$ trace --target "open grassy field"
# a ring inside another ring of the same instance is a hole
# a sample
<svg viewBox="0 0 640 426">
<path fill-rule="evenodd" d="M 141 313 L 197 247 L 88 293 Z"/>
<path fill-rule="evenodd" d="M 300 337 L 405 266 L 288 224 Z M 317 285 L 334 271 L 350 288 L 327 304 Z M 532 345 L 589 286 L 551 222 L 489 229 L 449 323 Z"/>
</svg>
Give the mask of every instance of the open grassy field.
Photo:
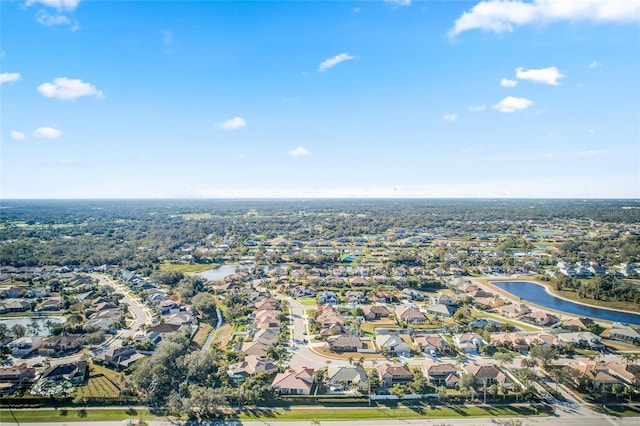
<svg viewBox="0 0 640 426">
<path fill-rule="evenodd" d="M 526 406 L 504 407 L 478 406 L 459 406 L 455 407 L 418 405 L 412 406 L 387 407 L 317 407 L 305 406 L 273 409 L 265 408 L 248 409 L 242 412 L 233 412 L 230 416 L 243 420 L 282 421 L 291 420 L 361 420 L 382 419 L 395 420 L 422 418 L 427 419 L 439 419 L 469 417 L 523 417 L 546 416 L 551 413 L 545 412 L 538 413 L 533 409 Z M 68 409 L 64 408 L 39 410 L 0 410 L 0 417 L 4 420 L 21 423 L 52 422 L 67 422 L 116 421 L 129 419 L 160 420 L 145 409 L 132 411 L 125 408 L 114 407 L 113 409 Z"/>
<path fill-rule="evenodd" d="M 99 376 L 101 375 L 105 377 L 113 383 L 116 387 L 120 388 L 122 385 L 122 373 L 110 369 L 96 364 L 91 364 L 91 377 L 95 376 Z"/>
<path fill-rule="evenodd" d="M 242 420 L 256 419 L 273 420 L 346 420 L 395 419 L 399 420 L 421 418 L 430 419 L 437 419 L 467 417 L 519 417 L 523 416 L 530 417 L 538 415 L 548 415 L 548 413 L 537 414 L 531 407 L 484 407 L 475 406 L 453 407 L 438 406 L 432 408 L 427 405 L 412 407 L 400 407 L 396 408 L 378 407 L 341 408 L 333 407 L 322 409 L 307 407 L 298 407 L 286 410 L 282 409 L 266 410 L 262 409 L 252 413 L 251 411 L 243 413 L 238 417 Z"/>
<path fill-rule="evenodd" d="M 78 409 L 72 409 L 26 410 L 13 410 L 12 412 L 5 410 L 0 410 L 0 417 L 4 422 L 15 423 L 33 423 L 56 422 L 79 422 L 88 423 L 94 421 L 119 421 L 132 418 L 134 420 L 140 417 L 147 419 L 158 419 L 151 415 L 148 410 L 139 410 L 133 417 L 131 412 L 127 409 L 118 407 L 117 409 L 97 409 L 87 408 L 86 410 Z"/>
<path fill-rule="evenodd" d="M 111 398 L 118 397 L 121 389 L 105 376 L 104 375 L 90 377 L 87 385 L 78 387 L 75 394 L 77 397 L 98 398 Z"/>
<path fill-rule="evenodd" d="M 196 273 L 205 271 L 216 268 L 217 265 L 213 264 L 194 264 L 174 263 L 166 261 L 160 265 L 160 270 L 165 271 L 176 271 L 181 272 L 187 274 L 192 273 Z"/>
<path fill-rule="evenodd" d="M 198 330 L 193 339 L 193 342 L 200 347 L 204 344 L 209 334 L 212 330 L 213 328 L 210 324 L 204 323 L 200 323 L 198 329 Z"/>
</svg>

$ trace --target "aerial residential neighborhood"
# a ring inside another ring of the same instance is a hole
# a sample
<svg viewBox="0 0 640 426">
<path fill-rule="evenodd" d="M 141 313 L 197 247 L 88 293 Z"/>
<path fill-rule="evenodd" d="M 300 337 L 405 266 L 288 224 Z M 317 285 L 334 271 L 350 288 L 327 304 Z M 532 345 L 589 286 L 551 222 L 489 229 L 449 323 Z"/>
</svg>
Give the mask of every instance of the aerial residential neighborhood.
<svg viewBox="0 0 640 426">
<path fill-rule="evenodd" d="M 261 237 L 260 225 L 270 229 L 268 214 L 240 236 L 214 233 L 175 246 L 174 254 L 157 264 L 109 263 L 90 265 L 91 256 L 73 265 L 31 265 L 9 265 L 9 242 L 3 243 L 0 294 L 3 359 L 0 375 L 4 404 L 22 401 L 45 406 L 53 401 L 125 401 L 166 406 L 167 414 L 197 418 L 233 416 L 239 406 L 257 406 L 296 397 L 340 398 L 343 403 L 365 401 L 367 406 L 410 401 L 428 401 L 442 405 L 513 405 L 525 415 L 554 412 L 561 401 L 587 407 L 606 401 L 632 410 L 638 400 L 640 325 L 636 255 L 626 258 L 618 251 L 609 259 L 596 255 L 600 266 L 591 273 L 567 274 L 567 250 L 580 235 L 593 234 L 591 227 L 583 229 L 580 221 L 527 221 L 523 231 L 516 223 L 500 223 L 501 229 L 487 233 L 488 221 L 415 224 L 335 237 L 326 232 L 310 233 L 319 220 L 357 220 L 358 216 L 315 214 L 307 207 L 288 216 L 292 226 L 286 225 L 271 238 Z M 602 317 L 566 312 L 514 294 L 501 285 L 533 286 L 534 292 L 589 304 L 590 292 L 598 291 Z M 640 236 L 638 223 L 599 222 L 599 232 L 619 244 Z M 20 233 L 29 228 L 6 219 L 2 232 Z M 189 212 L 179 222 L 189 227 L 212 219 L 187 219 Z M 137 242 L 137 257 L 148 251 Z M 204 412 L 204 401 L 217 401 Z M 625 291 L 605 293 L 609 287 Z M 605 317 L 609 313 L 626 317 Z"/>
</svg>

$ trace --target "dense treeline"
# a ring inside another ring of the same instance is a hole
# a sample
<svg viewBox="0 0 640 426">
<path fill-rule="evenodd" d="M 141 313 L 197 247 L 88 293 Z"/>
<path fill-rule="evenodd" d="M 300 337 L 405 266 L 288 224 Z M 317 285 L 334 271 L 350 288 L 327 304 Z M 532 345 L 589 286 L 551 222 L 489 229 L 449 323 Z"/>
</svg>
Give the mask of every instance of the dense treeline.
<svg viewBox="0 0 640 426">
<path fill-rule="evenodd" d="M 483 233 L 490 237 L 503 233 L 522 235 L 532 232 L 541 224 L 551 225 L 571 221 L 588 228 L 591 221 L 607 222 L 620 230 L 607 241 L 578 241 L 564 246 L 566 253 L 576 255 L 586 252 L 603 253 L 617 245 L 626 257 L 639 258 L 640 250 L 637 236 L 623 236 L 626 224 L 640 223 L 640 203 L 636 200 L 328 200 L 150 200 L 17 201 L 3 201 L 0 212 L 0 266 L 70 265 L 75 266 L 92 266 L 112 264 L 149 273 L 163 260 L 179 260 L 187 251 L 195 263 L 208 263 L 220 261 L 215 252 L 204 254 L 198 248 L 210 241 L 225 242 L 232 248 L 242 247 L 246 240 L 259 237 L 263 240 L 285 236 L 289 240 L 335 240 L 348 243 L 364 235 L 375 235 L 394 229 L 431 232 L 437 234 L 445 232 L 451 237 L 465 237 L 471 233 Z M 332 259 L 308 257 L 300 259 L 309 264 Z"/>
</svg>

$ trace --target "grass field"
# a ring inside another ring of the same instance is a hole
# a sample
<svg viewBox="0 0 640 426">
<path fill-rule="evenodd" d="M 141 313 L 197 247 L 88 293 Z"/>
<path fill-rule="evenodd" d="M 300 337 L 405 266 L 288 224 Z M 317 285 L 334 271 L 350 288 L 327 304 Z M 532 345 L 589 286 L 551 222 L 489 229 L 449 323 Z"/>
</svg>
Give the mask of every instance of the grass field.
<svg viewBox="0 0 640 426">
<path fill-rule="evenodd" d="M 216 268 L 219 265 L 211 264 L 193 264 L 173 263 L 166 261 L 160 265 L 160 270 L 165 271 L 176 271 L 181 272 L 187 274 L 192 273 L 196 273 L 205 271 Z"/>
<path fill-rule="evenodd" d="M 213 328 L 210 324 L 204 323 L 200 323 L 199 326 L 198 330 L 193 339 L 193 342 L 200 347 L 204 344 L 209 334 Z"/>
<path fill-rule="evenodd" d="M 99 398 L 111 398 L 118 397 L 120 390 L 113 382 L 101 374 L 100 376 L 90 377 L 87 385 L 76 388 L 76 397 Z"/>
<path fill-rule="evenodd" d="M 469 417 L 522 417 L 545 416 L 550 413 L 537 413 L 529 407 L 481 407 L 477 406 L 445 407 L 432 407 L 419 405 L 414 407 L 400 407 L 396 408 L 376 407 L 339 408 L 335 407 L 320 408 L 308 407 L 297 407 L 289 409 L 272 409 L 260 408 L 239 413 L 238 419 L 243 420 L 281 421 L 292 420 L 364 420 L 379 419 L 396 420 L 421 418 L 428 419 L 439 419 Z M 117 421 L 131 419 L 157 420 L 161 419 L 150 414 L 148 410 L 140 410 L 133 413 L 126 408 L 104 409 L 61 409 L 44 410 L 0 410 L 0 417 L 3 421 L 24 423 L 49 422 L 66 422 Z"/>
<path fill-rule="evenodd" d="M 247 420 L 252 419 L 291 420 L 364 420 L 379 419 L 396 420 L 419 418 L 431 418 L 435 419 L 469 417 L 512 417 L 525 416 L 530 417 L 536 415 L 535 411 L 528 407 L 479 407 L 475 406 L 463 407 L 439 407 L 420 406 L 411 408 L 403 407 L 393 408 L 379 407 L 371 408 L 367 407 L 353 408 L 341 408 L 331 407 L 327 409 L 301 408 L 296 408 L 288 410 L 278 409 L 266 411 L 262 409 L 255 413 L 250 412 L 241 414 L 238 418 Z"/>
<path fill-rule="evenodd" d="M 13 422 L 24 423 L 65 422 L 82 422 L 86 423 L 94 421 L 117 421 L 129 419 L 137 419 L 126 408 L 108 409 L 95 409 L 87 408 L 86 410 L 78 409 L 24 410 L 13 410 L 12 412 L 5 410 L 0 410 L 0 417 L 4 422 L 15 423 Z M 147 419 L 155 418 L 146 409 L 137 411 L 137 416 Z"/>
<path fill-rule="evenodd" d="M 122 385 L 122 373 L 115 371 L 100 365 L 92 364 L 91 367 L 91 376 L 97 376 L 101 375 L 105 377 L 113 383 L 116 387 L 120 388 Z"/>
</svg>

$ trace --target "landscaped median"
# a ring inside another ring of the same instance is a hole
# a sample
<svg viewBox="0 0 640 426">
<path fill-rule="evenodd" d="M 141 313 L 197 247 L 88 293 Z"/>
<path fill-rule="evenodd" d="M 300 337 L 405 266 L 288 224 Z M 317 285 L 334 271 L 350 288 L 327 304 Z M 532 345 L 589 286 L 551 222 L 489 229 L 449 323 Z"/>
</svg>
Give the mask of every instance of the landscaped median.
<svg viewBox="0 0 640 426">
<path fill-rule="evenodd" d="M 553 410 L 545 406 L 537 409 L 527 405 L 507 406 L 433 406 L 418 403 L 416 404 L 380 405 L 376 407 L 358 406 L 323 406 L 292 406 L 284 408 L 249 407 L 241 411 L 236 410 L 228 412 L 227 419 L 254 420 L 306 420 L 311 419 L 320 420 L 342 420 L 405 419 L 428 418 L 439 419 L 465 417 L 516 417 L 549 416 Z M 107 408 L 89 408 L 84 409 L 78 408 L 67 408 L 32 410 L 0 410 L 0 417 L 8 421 L 16 421 L 20 423 L 34 422 L 115 421 L 134 418 L 144 420 L 166 420 L 167 416 L 155 416 L 146 409 L 129 409 L 121 407 Z"/>
</svg>

